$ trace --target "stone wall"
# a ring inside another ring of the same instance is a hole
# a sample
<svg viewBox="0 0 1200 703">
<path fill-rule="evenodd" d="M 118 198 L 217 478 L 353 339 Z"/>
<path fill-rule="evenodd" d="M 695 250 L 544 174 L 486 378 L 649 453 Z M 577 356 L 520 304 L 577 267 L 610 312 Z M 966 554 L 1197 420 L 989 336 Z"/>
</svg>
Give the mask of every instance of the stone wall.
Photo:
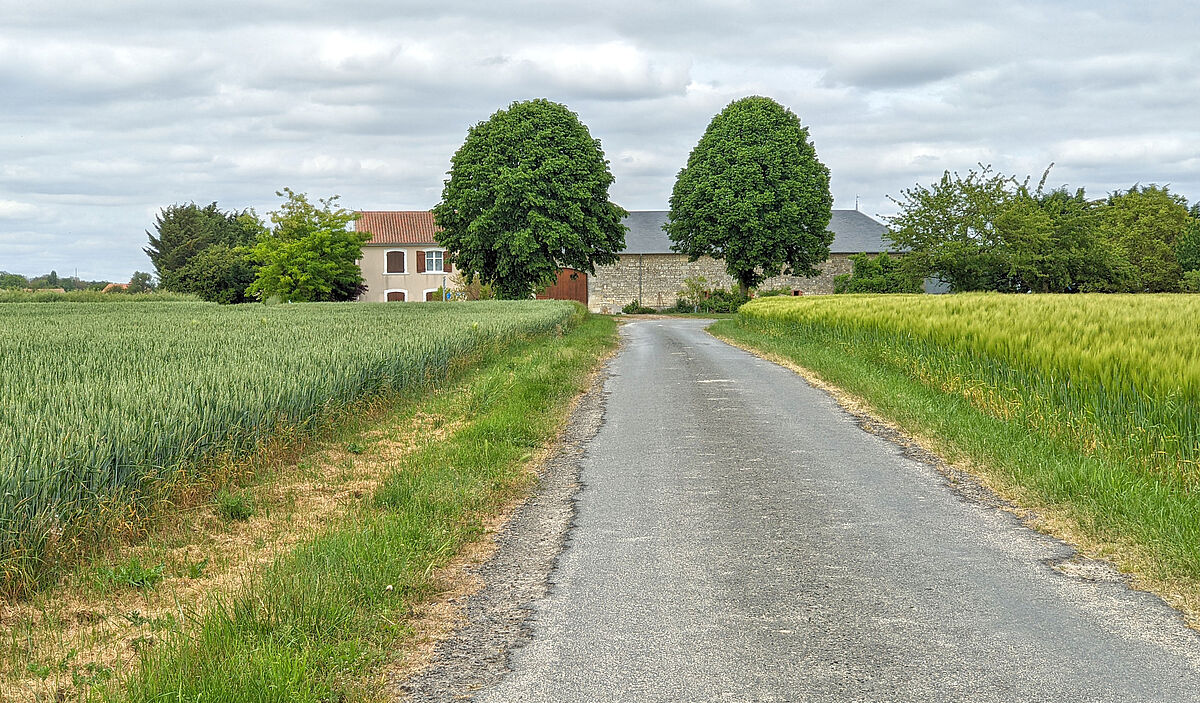
<svg viewBox="0 0 1200 703">
<path fill-rule="evenodd" d="M 725 271 L 724 262 L 705 257 L 690 263 L 684 254 L 622 254 L 618 263 L 610 266 L 597 267 L 595 274 L 588 277 L 588 291 L 589 307 L 594 312 L 619 312 L 622 307 L 632 301 L 640 299 L 643 305 L 659 308 L 674 305 L 686 278 L 704 276 L 709 288 L 731 288 L 735 282 Z M 851 263 L 847 254 L 832 254 L 828 260 L 819 266 L 821 274 L 810 278 L 784 276 L 769 279 L 759 286 L 763 289 L 786 287 L 808 294 L 827 294 L 833 292 L 833 277 L 851 272 Z"/>
</svg>

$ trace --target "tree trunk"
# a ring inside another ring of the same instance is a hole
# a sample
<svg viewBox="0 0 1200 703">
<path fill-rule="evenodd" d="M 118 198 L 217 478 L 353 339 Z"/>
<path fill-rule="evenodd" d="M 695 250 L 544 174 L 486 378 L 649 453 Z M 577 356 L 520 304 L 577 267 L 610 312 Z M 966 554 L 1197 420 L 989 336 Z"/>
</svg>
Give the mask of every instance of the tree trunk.
<svg viewBox="0 0 1200 703">
<path fill-rule="evenodd" d="M 748 298 L 749 292 L 750 287 L 748 283 L 744 281 L 739 281 L 739 289 L 740 293 L 743 298 Z"/>
</svg>

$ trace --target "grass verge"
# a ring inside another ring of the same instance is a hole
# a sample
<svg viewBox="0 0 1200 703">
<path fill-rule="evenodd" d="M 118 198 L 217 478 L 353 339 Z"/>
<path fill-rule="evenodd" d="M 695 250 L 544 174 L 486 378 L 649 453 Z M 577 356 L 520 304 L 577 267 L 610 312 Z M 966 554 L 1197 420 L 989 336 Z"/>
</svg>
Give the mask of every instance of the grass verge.
<svg viewBox="0 0 1200 703">
<path fill-rule="evenodd" d="M 1200 625 L 1200 504 L 1200 495 L 1178 482 L 1147 474 L 1110 458 L 1091 455 L 1061 439 L 1033 431 L 1025 423 L 992 415 L 973 404 L 970 397 L 930 387 L 879 357 L 856 354 L 852 346 L 827 343 L 819 338 L 787 333 L 783 326 L 760 327 L 745 319 L 722 320 L 708 328 L 715 336 L 789 365 L 832 390 L 839 399 L 895 425 L 928 450 L 981 478 L 988 487 L 1026 510 L 1027 524 L 1072 543 L 1085 555 L 1108 560 L 1132 578 L 1133 586 L 1156 593 L 1182 612 L 1193 629 Z"/>
<path fill-rule="evenodd" d="M 612 321 L 592 316 L 562 337 L 519 344 L 492 358 L 457 387 L 428 399 L 421 411 L 441 417 L 446 436 L 396 457 L 391 471 L 368 500 L 338 523 L 281 557 L 241 591 L 195 615 L 176 635 L 146 652 L 123 700 L 317 701 L 385 698 L 381 680 L 369 675 L 394 657 L 395 649 L 412 632 L 407 621 L 416 604 L 434 595 L 433 573 L 479 533 L 486 517 L 531 485 L 527 464 L 561 429 L 569 404 L 584 388 L 597 360 L 615 343 Z"/>
<path fill-rule="evenodd" d="M 426 389 L 363 409 L 360 416 L 344 418 L 290 459 L 215 495 L 205 506 L 180 512 L 177 524 L 155 531 L 149 539 L 82 568 L 66 585 L 21 604 L 0 605 L 0 689 L 14 700 L 131 700 L 280 701 L 371 700 L 387 698 L 382 668 L 416 645 L 414 617 L 445 587 L 438 570 L 531 486 L 537 458 L 551 447 L 573 400 L 585 387 L 600 358 L 615 345 L 615 321 L 591 315 L 557 334 L 487 348 L 469 367 L 458 368 L 438 391 Z"/>
</svg>

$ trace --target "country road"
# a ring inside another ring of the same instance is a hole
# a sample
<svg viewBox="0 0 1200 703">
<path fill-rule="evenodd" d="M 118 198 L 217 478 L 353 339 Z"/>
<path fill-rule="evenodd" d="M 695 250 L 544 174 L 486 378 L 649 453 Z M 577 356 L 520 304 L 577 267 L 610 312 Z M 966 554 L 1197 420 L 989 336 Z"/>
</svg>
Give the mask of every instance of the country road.
<svg viewBox="0 0 1200 703">
<path fill-rule="evenodd" d="M 859 420 L 790 371 L 727 345 L 704 332 L 704 320 L 646 319 L 623 325 L 624 347 L 610 364 L 603 395 L 595 401 L 593 429 L 556 475 L 501 542 L 497 564 L 481 572 L 489 586 L 473 600 L 464 632 L 446 643 L 430 671 L 408 688 L 414 700 L 547 701 L 1200 701 L 1200 639 L 1158 598 L 1131 590 L 1105 566 L 1075 558 L 1072 548 L 1025 527 L 986 492 L 968 482 L 954 485 L 935 466 L 861 426 Z"/>
</svg>

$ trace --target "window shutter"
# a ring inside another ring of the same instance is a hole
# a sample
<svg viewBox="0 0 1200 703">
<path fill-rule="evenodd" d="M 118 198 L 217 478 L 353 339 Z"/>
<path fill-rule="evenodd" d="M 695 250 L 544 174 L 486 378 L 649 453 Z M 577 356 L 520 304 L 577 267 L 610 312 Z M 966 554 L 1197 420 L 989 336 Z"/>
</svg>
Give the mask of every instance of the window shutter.
<svg viewBox="0 0 1200 703">
<path fill-rule="evenodd" d="M 416 253 L 417 273 L 425 273 L 426 269 L 425 252 L 417 250 Z"/>
<path fill-rule="evenodd" d="M 386 257 L 386 273 L 405 273 L 405 253 L 402 251 L 388 251 Z"/>
</svg>

